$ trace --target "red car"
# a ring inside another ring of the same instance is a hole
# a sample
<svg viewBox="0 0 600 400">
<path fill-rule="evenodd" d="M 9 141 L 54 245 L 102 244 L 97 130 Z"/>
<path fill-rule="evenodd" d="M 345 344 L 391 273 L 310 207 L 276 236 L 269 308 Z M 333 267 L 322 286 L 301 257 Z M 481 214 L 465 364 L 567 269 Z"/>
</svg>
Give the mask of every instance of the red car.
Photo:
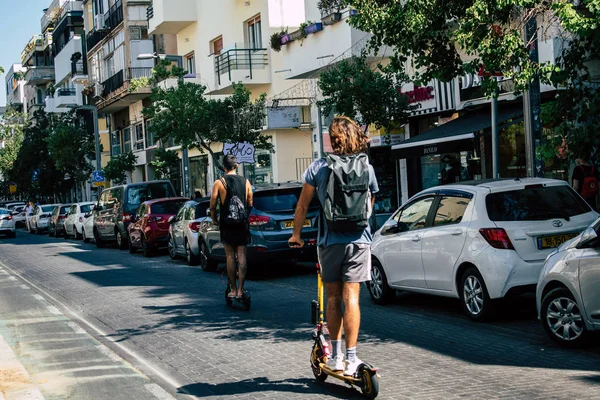
<svg viewBox="0 0 600 400">
<path fill-rule="evenodd" d="M 146 257 L 150 256 L 155 249 L 167 247 L 169 231 L 169 218 L 177 213 L 183 204 L 190 199 L 181 197 L 175 197 L 173 198 L 164 198 L 151 200 L 144 202 L 139 206 L 128 227 L 129 245 L 130 253 L 135 253 L 137 249 L 141 249 Z"/>
</svg>

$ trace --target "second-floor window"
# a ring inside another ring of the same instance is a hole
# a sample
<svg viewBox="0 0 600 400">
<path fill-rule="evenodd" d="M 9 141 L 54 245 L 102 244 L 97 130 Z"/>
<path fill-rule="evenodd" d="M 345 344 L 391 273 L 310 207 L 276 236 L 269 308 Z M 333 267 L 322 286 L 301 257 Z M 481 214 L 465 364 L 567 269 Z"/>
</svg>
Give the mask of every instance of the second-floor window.
<svg viewBox="0 0 600 400">
<path fill-rule="evenodd" d="M 222 36 L 220 36 L 210 42 L 210 48 L 211 54 L 218 55 L 220 54 L 223 48 L 223 40 Z"/>
<path fill-rule="evenodd" d="M 184 57 L 186 63 L 184 67 L 187 71 L 190 74 L 194 74 L 196 73 L 195 62 L 195 57 L 194 52 L 191 52 Z"/>
<path fill-rule="evenodd" d="M 245 22 L 245 24 L 247 27 L 247 44 L 249 44 L 251 48 L 255 49 L 262 48 L 262 31 L 260 15 L 258 15 Z"/>
</svg>

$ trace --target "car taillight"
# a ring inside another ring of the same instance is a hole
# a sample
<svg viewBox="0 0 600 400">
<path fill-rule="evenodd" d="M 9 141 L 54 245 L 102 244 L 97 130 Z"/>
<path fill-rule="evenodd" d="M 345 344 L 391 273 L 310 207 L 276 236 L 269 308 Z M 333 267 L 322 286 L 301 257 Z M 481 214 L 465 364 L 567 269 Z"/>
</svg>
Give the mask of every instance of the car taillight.
<svg viewBox="0 0 600 400">
<path fill-rule="evenodd" d="M 500 249 L 508 249 L 515 250 L 505 230 L 501 228 L 483 228 L 479 230 L 479 231 L 484 238 L 493 248 Z"/>
<path fill-rule="evenodd" d="M 59 215 L 58 218 L 59 220 L 66 219 L 66 216 L 64 215 Z"/>
<path fill-rule="evenodd" d="M 198 233 L 200 229 L 200 223 L 198 222 L 191 222 L 189 225 L 190 230 L 196 233 Z"/>
<path fill-rule="evenodd" d="M 79 222 L 81 222 L 82 224 L 83 220 L 83 217 L 80 216 L 79 218 Z"/>
<path fill-rule="evenodd" d="M 262 227 L 268 224 L 272 221 L 270 217 L 266 216 L 254 215 L 250 215 L 249 218 L 249 223 L 251 227 Z"/>
<path fill-rule="evenodd" d="M 147 220 L 148 223 L 154 222 L 161 221 L 163 218 L 159 216 L 149 216 Z"/>
<path fill-rule="evenodd" d="M 8 220 L 12 220 L 13 219 L 12 215 L 8 215 L 6 219 Z"/>
<path fill-rule="evenodd" d="M 131 214 L 127 213 L 123 213 L 122 215 L 123 219 L 123 222 L 130 222 L 131 220 Z"/>
</svg>

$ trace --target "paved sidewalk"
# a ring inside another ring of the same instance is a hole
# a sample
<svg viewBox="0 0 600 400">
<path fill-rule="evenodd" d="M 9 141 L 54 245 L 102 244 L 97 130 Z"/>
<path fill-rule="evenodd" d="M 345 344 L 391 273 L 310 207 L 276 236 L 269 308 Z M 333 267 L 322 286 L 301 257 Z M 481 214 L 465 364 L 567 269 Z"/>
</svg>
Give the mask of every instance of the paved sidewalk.
<svg viewBox="0 0 600 400">
<path fill-rule="evenodd" d="M 78 325 L 67 318 L 55 307 L 16 278 L 8 273 L 0 265 L 0 400 L 87 399 L 153 399 L 172 400 L 172 396 L 95 339 Z"/>
</svg>

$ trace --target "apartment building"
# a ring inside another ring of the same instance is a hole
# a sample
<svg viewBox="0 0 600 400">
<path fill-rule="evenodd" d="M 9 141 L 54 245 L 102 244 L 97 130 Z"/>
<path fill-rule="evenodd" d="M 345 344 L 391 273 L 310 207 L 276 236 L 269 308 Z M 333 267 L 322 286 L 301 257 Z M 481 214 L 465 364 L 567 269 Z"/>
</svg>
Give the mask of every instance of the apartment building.
<svg viewBox="0 0 600 400">
<path fill-rule="evenodd" d="M 247 1 L 227 0 L 216 2 L 181 0 L 175 5 L 167 0 L 154 0 L 148 10 L 149 34 L 174 34 L 177 39 L 177 54 L 182 57 L 184 68 L 194 75 L 196 80 L 207 87 L 207 96 L 226 96 L 233 92 L 233 83 L 241 82 L 251 91 L 254 99 L 264 92 L 271 97 L 288 89 L 297 83 L 281 73 L 284 63 L 283 57 L 269 47 L 270 36 L 284 27 L 299 27 L 306 19 L 306 5 L 304 0 L 255 0 Z M 257 150 L 254 164 L 243 164 L 240 171 L 255 184 L 298 180 L 313 157 L 311 111 L 308 103 L 300 106 L 269 108 L 263 133 L 271 137 L 275 148 L 275 153 Z M 218 168 L 223 149 L 223 143 L 214 143 L 213 149 L 217 155 L 217 160 L 212 160 L 209 156 L 194 149 L 189 151 L 191 190 L 207 194 L 216 178 L 221 173 Z"/>
<path fill-rule="evenodd" d="M 27 70 L 20 64 L 13 64 L 8 70 L 5 77 L 6 93 L 6 103 L 7 107 L 10 107 L 19 112 L 27 112 L 26 108 L 25 93 L 25 82 L 24 77 Z"/>
<path fill-rule="evenodd" d="M 45 100 L 48 93 L 48 89 L 49 85 L 54 83 L 55 76 L 54 65 L 54 58 L 52 52 L 52 33 L 47 31 L 45 34 L 37 34 L 32 37 L 27 44 L 21 54 L 21 63 L 23 68 L 26 68 L 24 92 L 25 108 L 30 118 L 38 110 L 43 110 L 45 107 Z"/>
<path fill-rule="evenodd" d="M 154 173 L 149 163 L 157 143 L 155 136 L 147 130 L 147 124 L 142 115 L 143 106 L 148 104 L 152 88 L 141 88 L 135 91 L 129 90 L 131 79 L 151 76 L 155 60 L 151 59 L 139 60 L 140 54 L 150 54 L 157 50 L 162 53 L 170 51 L 169 37 L 149 35 L 145 12 L 151 1 L 95 0 L 84 0 L 84 21 L 86 32 L 85 46 L 89 80 L 86 90 L 90 103 L 97 105 L 99 114 L 106 118 L 109 137 L 102 140 L 103 147 L 113 157 L 125 152 L 133 151 L 137 158 L 136 168 L 129 178 L 133 182 L 150 180 L 154 178 Z"/>
</svg>

